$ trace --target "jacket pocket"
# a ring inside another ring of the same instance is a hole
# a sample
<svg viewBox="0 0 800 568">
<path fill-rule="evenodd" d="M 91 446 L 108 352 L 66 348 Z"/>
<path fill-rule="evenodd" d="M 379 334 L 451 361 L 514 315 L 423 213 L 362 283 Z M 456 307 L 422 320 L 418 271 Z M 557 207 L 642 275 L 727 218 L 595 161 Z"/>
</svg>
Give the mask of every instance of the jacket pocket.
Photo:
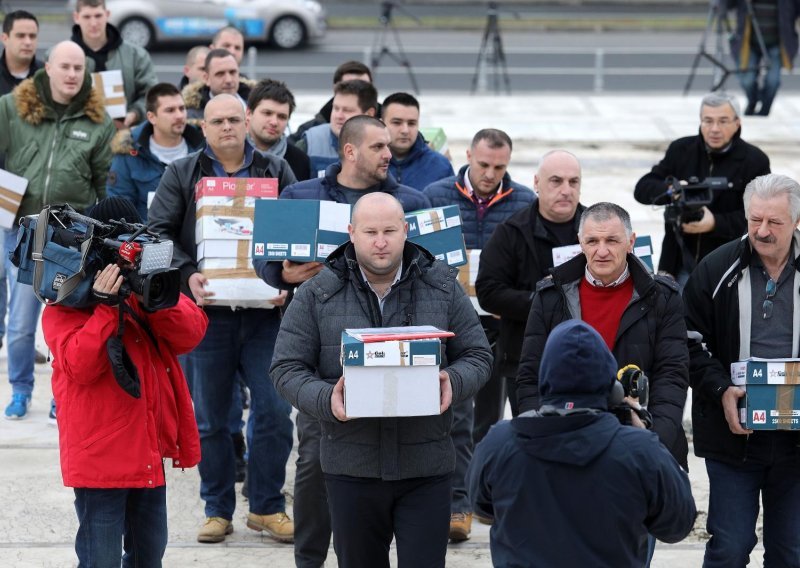
<svg viewBox="0 0 800 568">
<path fill-rule="evenodd" d="M 82 445 L 82 449 L 86 450 L 98 442 L 108 437 L 113 435 L 126 426 L 128 418 L 127 415 L 123 414 L 114 420 L 105 428 L 100 429 L 93 435 L 85 439 Z"/>
</svg>

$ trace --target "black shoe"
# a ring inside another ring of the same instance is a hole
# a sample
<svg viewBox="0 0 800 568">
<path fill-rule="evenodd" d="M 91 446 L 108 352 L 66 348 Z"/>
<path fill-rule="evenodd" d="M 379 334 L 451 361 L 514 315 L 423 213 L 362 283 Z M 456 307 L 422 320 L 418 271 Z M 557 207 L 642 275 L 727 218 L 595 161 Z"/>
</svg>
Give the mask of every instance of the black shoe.
<svg viewBox="0 0 800 568">
<path fill-rule="evenodd" d="M 247 475 L 245 475 L 245 478 L 241 489 L 242 495 L 247 500 L 249 496 L 249 492 Z"/>
<path fill-rule="evenodd" d="M 43 364 L 47 362 L 48 360 L 48 356 L 44 354 L 37 350 L 36 349 L 35 356 L 35 363 L 38 364 Z M 1 343 L 0 341 L 0 345 L 1 347 Z"/>
</svg>

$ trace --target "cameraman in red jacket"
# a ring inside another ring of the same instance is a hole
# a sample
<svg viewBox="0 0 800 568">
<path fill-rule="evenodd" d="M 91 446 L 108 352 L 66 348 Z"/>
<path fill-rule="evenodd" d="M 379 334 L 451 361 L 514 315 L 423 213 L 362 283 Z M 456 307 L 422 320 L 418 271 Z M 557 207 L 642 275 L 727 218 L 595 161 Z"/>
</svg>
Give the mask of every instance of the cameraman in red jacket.
<svg viewBox="0 0 800 568">
<path fill-rule="evenodd" d="M 93 292 L 100 298 L 110 297 L 125 303 L 122 343 L 117 342 L 118 362 L 113 369 L 108 351 L 114 347 L 120 321 L 120 307 L 108 301 L 83 309 L 51 305 L 43 311 L 44 338 L 53 354 L 52 386 L 57 406 L 61 468 L 65 486 L 73 487 L 79 525 L 75 546 L 80 566 L 118 566 L 124 550 L 125 565 L 159 567 L 167 544 L 166 490 L 163 459 L 172 458 L 173 467 L 193 467 L 200 461 L 200 444 L 191 398 L 177 356 L 192 350 L 201 340 L 207 327 L 207 316 L 182 293 L 176 306 L 150 312 L 144 309 L 135 293 L 121 299 L 116 296 L 123 282 L 118 264 L 108 264 L 95 278 Z M 140 221 L 134 206 L 122 198 L 104 198 L 88 214 L 102 222 L 123 218 L 130 223 Z M 120 375 L 138 383 L 137 389 L 124 388 Z"/>
</svg>

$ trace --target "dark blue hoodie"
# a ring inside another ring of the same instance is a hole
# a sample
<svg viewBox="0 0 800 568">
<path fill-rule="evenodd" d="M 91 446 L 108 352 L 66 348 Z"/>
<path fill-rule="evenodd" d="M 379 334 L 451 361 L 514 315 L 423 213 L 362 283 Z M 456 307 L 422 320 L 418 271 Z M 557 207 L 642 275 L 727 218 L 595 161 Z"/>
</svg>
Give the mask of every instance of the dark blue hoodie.
<svg viewBox="0 0 800 568">
<path fill-rule="evenodd" d="M 491 532 L 492 564 L 498 567 L 552 567 L 575 566 L 640 567 L 646 564 L 648 533 L 670 544 L 682 540 L 693 528 L 696 512 L 688 477 L 652 432 L 620 425 L 615 416 L 603 411 L 577 408 L 543 416 L 535 411 L 497 424 L 476 448 L 466 479 L 474 512 L 495 519 Z M 582 380 L 589 384 L 587 395 L 596 401 L 598 380 L 610 386 L 607 349 L 599 335 L 583 322 L 572 320 L 558 326 L 551 335 L 543 354 L 542 369 L 547 369 L 548 385 L 577 385 Z M 596 336 L 596 364 L 586 364 L 586 327 Z"/>
<path fill-rule="evenodd" d="M 453 167 L 448 159 L 440 153 L 431 149 L 420 132 L 417 138 L 404 159 L 398 160 L 393 157 L 390 162 L 389 171 L 397 182 L 421 191 L 429 185 L 441 179 L 454 175 Z"/>
</svg>

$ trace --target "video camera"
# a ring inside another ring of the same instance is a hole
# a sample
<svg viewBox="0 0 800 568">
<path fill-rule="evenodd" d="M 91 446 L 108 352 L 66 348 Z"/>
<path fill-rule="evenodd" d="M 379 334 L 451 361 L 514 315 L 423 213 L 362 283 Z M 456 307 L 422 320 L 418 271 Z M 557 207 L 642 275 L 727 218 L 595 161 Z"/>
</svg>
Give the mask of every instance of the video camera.
<svg viewBox="0 0 800 568">
<path fill-rule="evenodd" d="M 17 243 L 10 260 L 19 268 L 17 282 L 32 285 L 36 297 L 44 303 L 77 308 L 89 307 L 100 302 L 115 303 L 133 293 L 140 295 L 143 308 L 153 311 L 171 307 L 177 304 L 180 292 L 180 272 L 171 267 L 173 241 L 161 239 L 142 224 L 127 223 L 124 219 L 114 220 L 107 224 L 78 213 L 68 205 L 51 205 L 45 207 L 40 214 L 23 217 L 20 221 Z M 96 273 L 110 263 L 119 263 L 124 282 L 116 298 L 100 297 L 93 292 L 93 284 Z"/>
<path fill-rule="evenodd" d="M 632 426 L 631 411 L 635 413 L 649 430 L 653 423 L 652 417 L 646 408 L 649 401 L 649 379 L 637 365 L 628 365 L 618 370 L 617 383 L 619 387 L 615 385 L 616 394 L 614 404 L 609 405 L 609 411 L 615 415 L 621 424 Z M 622 399 L 626 397 L 636 398 L 641 408 L 635 408 Z"/>
<path fill-rule="evenodd" d="M 666 219 L 670 224 L 695 222 L 701 220 L 703 216 L 702 208 L 711 204 L 714 197 L 714 192 L 726 189 L 732 186 L 725 177 L 707 177 L 701 182 L 695 175 L 689 178 L 686 185 L 682 185 L 679 179 L 672 176 L 666 179 L 668 186 L 667 195 L 669 199 L 664 215 Z"/>
</svg>

